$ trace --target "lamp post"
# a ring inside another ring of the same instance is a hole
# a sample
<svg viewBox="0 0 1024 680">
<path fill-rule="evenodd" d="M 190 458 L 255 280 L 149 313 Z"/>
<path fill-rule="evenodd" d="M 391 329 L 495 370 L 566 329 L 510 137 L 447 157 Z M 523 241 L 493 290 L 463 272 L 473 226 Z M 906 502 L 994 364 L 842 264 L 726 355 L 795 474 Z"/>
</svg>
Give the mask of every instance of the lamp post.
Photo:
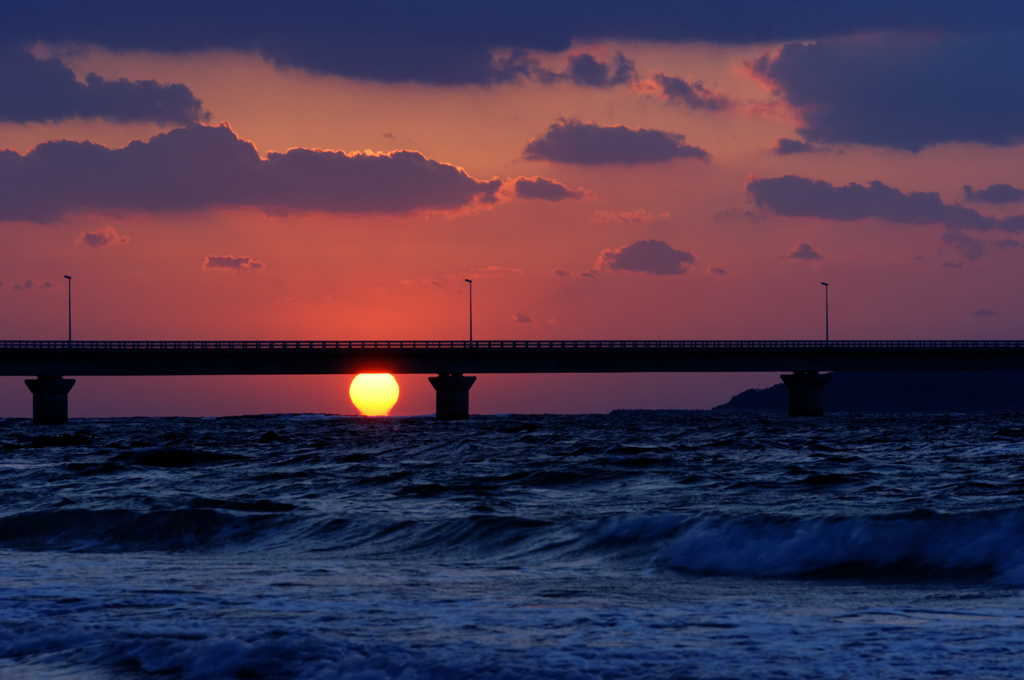
<svg viewBox="0 0 1024 680">
<path fill-rule="evenodd" d="M 472 287 L 473 281 L 469 279 L 465 279 L 466 282 L 469 283 L 469 340 L 472 345 L 473 340 L 473 336 L 472 307 Z"/>
<path fill-rule="evenodd" d="M 826 342 L 830 341 L 829 340 L 829 330 L 828 307 L 828 283 L 822 282 L 821 285 L 825 286 L 825 310 L 826 332 Z"/>
<path fill-rule="evenodd" d="M 71 279 L 72 277 L 68 275 L 63 275 L 68 281 L 68 323 L 69 335 L 68 346 L 70 350 L 72 338 L 72 333 L 71 300 Z"/>
</svg>

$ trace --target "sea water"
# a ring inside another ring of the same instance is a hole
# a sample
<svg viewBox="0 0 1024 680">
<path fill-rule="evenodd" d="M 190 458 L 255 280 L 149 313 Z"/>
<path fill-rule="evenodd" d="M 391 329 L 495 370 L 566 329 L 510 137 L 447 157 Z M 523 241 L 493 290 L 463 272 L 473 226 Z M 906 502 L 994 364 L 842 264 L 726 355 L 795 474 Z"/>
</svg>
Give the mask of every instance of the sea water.
<svg viewBox="0 0 1024 680">
<path fill-rule="evenodd" d="M 419 418 L 285 417 L 81 419 L 59 427 L 35 427 L 25 420 L 0 420 L 0 678 L 478 679 L 1024 677 L 1024 417 L 1017 415 L 833 415 L 810 420 L 771 415 L 684 413 L 574 416 L 480 416 L 461 423 Z"/>
</svg>

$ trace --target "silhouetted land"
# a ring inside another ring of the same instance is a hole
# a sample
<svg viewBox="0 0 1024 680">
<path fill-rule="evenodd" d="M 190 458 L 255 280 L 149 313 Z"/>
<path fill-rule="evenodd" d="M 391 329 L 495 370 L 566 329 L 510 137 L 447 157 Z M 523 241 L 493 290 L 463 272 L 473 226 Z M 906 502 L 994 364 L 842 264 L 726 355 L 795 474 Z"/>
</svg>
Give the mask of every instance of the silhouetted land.
<svg viewBox="0 0 1024 680">
<path fill-rule="evenodd" d="M 826 412 L 892 413 L 903 412 L 931 413 L 1024 411 L 1024 372 L 1013 371 L 937 372 L 834 372 L 824 392 Z M 735 396 L 727 403 L 717 406 L 712 410 L 787 411 L 788 394 L 782 382 L 766 389 L 749 389 Z"/>
<path fill-rule="evenodd" d="M 617 409 L 610 411 L 610 415 L 622 416 L 631 415 L 676 415 L 686 413 L 706 413 L 707 409 Z"/>
</svg>

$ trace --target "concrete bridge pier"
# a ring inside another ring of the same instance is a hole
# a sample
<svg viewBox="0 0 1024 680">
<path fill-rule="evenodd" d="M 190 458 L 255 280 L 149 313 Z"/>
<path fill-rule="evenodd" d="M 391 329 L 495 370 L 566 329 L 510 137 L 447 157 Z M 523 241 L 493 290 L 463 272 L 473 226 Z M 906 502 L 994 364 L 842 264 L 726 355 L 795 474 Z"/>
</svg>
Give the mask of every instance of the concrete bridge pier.
<svg viewBox="0 0 1024 680">
<path fill-rule="evenodd" d="M 816 372 L 797 371 L 790 375 L 780 375 L 788 390 L 788 416 L 800 416 L 819 417 L 823 416 L 823 391 L 825 386 L 830 380 L 831 374 L 820 374 Z"/>
<path fill-rule="evenodd" d="M 75 383 L 76 379 L 66 379 L 60 376 L 40 376 L 35 379 L 26 379 L 25 383 L 33 394 L 33 424 L 62 424 L 68 422 L 68 394 Z"/>
<path fill-rule="evenodd" d="M 428 379 L 436 391 L 436 419 L 441 420 L 456 420 L 469 419 L 469 390 L 476 380 L 476 376 L 465 376 L 459 373 L 443 373 Z"/>
</svg>

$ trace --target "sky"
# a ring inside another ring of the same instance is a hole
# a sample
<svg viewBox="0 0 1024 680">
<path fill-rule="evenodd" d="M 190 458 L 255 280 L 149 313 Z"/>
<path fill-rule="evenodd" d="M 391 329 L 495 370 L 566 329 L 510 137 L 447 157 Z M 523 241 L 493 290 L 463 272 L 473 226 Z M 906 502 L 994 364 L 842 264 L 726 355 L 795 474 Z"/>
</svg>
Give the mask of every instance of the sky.
<svg viewBox="0 0 1024 680">
<path fill-rule="evenodd" d="M 360 3 L 240 3 L 12 2 L 0 42 L 0 338 L 23 340 L 65 339 L 70 274 L 75 340 L 264 340 L 467 339 L 470 277 L 475 339 L 824 339 L 824 282 L 828 282 L 831 339 L 1020 339 L 1024 250 L 1024 9 L 1017 2 L 733 2 Z M 70 417 L 305 412 L 353 413 L 346 376 L 80 378 L 69 398 Z M 582 413 L 624 408 L 710 408 L 744 389 L 778 383 L 778 374 L 481 375 L 470 393 L 473 413 Z M 434 396 L 425 376 L 397 376 L 402 392 L 394 415 L 432 413 Z M 21 378 L 0 378 L 0 416 L 30 416 L 32 399 Z"/>
</svg>

